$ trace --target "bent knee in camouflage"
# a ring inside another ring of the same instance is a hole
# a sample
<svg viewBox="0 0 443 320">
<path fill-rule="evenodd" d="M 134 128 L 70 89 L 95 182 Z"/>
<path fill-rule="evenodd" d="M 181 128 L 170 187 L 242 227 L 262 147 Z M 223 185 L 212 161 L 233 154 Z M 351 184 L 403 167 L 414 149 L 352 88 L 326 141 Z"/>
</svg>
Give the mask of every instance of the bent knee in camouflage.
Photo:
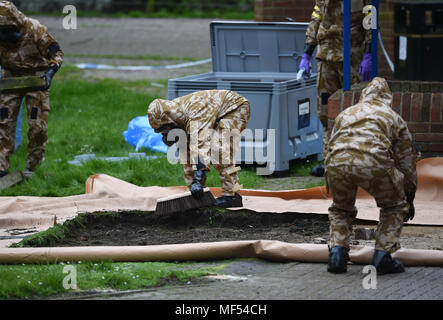
<svg viewBox="0 0 443 320">
<path fill-rule="evenodd" d="M 352 223 L 357 214 L 357 210 L 355 206 L 357 188 L 360 187 L 365 190 L 375 198 L 377 205 L 380 209 L 380 218 L 376 233 L 376 249 L 393 252 L 400 248 L 400 242 L 399 238 L 403 224 L 403 218 L 408 212 L 408 206 L 404 196 L 403 185 L 403 176 L 396 168 L 368 168 L 353 166 L 327 167 L 327 181 L 333 200 L 333 205 L 329 208 L 330 228 L 330 246 L 340 246 L 349 247 L 349 240 L 352 233 Z"/>
</svg>

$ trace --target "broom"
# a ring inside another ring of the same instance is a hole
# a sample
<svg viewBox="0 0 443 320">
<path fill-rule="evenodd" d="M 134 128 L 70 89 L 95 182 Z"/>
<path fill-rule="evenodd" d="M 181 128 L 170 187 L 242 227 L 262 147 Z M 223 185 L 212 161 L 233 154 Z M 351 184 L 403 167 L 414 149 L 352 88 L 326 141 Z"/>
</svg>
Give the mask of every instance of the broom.
<svg viewBox="0 0 443 320">
<path fill-rule="evenodd" d="M 215 199 L 211 192 L 209 188 L 205 188 L 201 199 L 197 199 L 193 197 L 190 191 L 185 192 L 180 194 L 177 194 L 162 198 L 158 199 L 157 202 L 155 213 L 158 214 L 181 212 L 192 209 L 195 209 L 203 207 L 212 206 L 215 204 Z"/>
</svg>

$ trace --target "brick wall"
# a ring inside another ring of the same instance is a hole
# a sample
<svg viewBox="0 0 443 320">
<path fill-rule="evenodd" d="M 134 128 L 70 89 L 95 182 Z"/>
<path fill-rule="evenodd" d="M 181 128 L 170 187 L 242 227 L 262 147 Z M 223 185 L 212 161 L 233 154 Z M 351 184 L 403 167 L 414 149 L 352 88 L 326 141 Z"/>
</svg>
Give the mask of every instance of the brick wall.
<svg viewBox="0 0 443 320">
<path fill-rule="evenodd" d="M 421 149 L 423 157 L 443 156 L 443 83 L 437 82 L 422 82 L 400 81 L 389 81 L 389 83 L 393 96 L 392 108 L 407 122 L 408 127 L 417 143 Z M 334 124 L 334 120 L 339 113 L 350 106 L 357 103 L 365 84 L 363 83 L 352 87 L 350 91 L 344 91 L 340 90 L 331 96 L 328 102 L 328 107 L 329 127 L 331 130 Z"/>
<path fill-rule="evenodd" d="M 254 7 L 254 13 L 256 21 L 287 21 L 286 17 L 289 17 L 293 19 L 298 22 L 309 22 L 311 16 L 315 1 L 313 0 L 255 0 Z"/>
</svg>

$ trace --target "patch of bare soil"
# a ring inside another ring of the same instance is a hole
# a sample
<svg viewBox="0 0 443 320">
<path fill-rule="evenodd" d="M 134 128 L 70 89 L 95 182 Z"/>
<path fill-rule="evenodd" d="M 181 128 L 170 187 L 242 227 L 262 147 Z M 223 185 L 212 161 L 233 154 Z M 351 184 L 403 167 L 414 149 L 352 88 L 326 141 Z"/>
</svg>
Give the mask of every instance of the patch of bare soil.
<svg viewBox="0 0 443 320">
<path fill-rule="evenodd" d="M 313 242 L 314 238 L 319 237 L 328 238 L 329 224 L 327 215 L 299 214 L 290 213 L 284 214 L 277 214 L 257 213 L 249 211 L 225 211 L 209 209 L 172 214 L 156 215 L 152 213 L 132 212 L 124 212 L 116 214 L 86 214 L 65 223 L 66 228 L 65 237 L 59 238 L 50 236 L 42 241 L 27 239 L 25 246 L 115 246 L 146 245 L 173 244 L 224 241 L 247 240 L 277 240 L 286 242 L 299 243 Z"/>
</svg>

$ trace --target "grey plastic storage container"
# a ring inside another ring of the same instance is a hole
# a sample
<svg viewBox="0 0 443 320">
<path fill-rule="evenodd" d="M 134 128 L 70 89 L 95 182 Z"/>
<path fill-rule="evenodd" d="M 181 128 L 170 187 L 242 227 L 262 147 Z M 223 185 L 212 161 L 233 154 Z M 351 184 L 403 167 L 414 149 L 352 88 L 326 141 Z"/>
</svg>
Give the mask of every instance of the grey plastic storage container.
<svg viewBox="0 0 443 320">
<path fill-rule="evenodd" d="M 242 137 L 241 147 L 235 157 L 237 162 L 267 164 L 270 173 L 289 170 L 289 160 L 315 155 L 321 159 L 323 129 L 317 115 L 316 70 L 314 66 L 309 79 L 296 80 L 299 65 L 303 51 L 307 23 L 271 22 L 215 22 L 210 23 L 210 34 L 213 72 L 168 80 L 168 99 L 170 100 L 199 90 L 224 89 L 235 91 L 248 99 L 251 105 L 251 116 L 247 129 Z"/>
</svg>

